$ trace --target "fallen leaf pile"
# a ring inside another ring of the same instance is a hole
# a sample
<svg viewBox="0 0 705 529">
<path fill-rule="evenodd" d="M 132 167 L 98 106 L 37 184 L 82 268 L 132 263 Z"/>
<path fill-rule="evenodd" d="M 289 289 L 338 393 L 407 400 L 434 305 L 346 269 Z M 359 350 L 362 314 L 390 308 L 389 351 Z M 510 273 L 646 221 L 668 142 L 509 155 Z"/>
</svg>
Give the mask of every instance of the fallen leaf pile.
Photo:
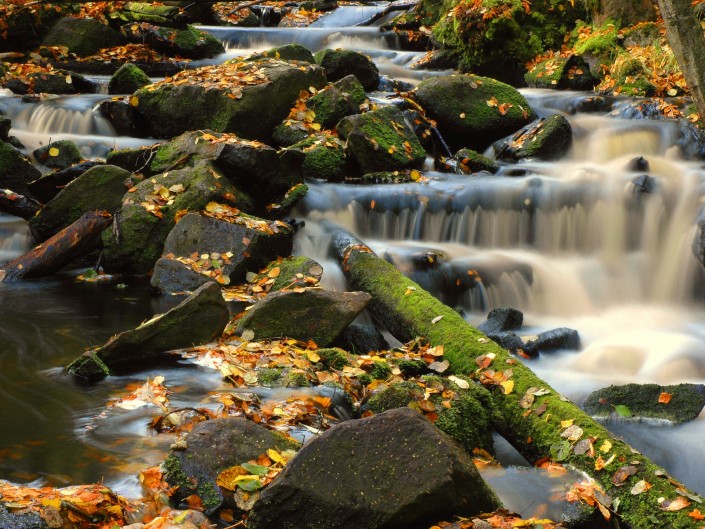
<svg viewBox="0 0 705 529">
<path fill-rule="evenodd" d="M 248 272 L 246 276 L 247 284 L 230 287 L 223 290 L 223 295 L 226 301 L 240 301 L 251 303 L 263 298 L 270 292 L 281 272 L 280 266 L 268 266 L 256 274 L 252 272 Z M 298 273 L 294 274 L 289 283 L 279 288 L 278 291 L 286 291 L 290 290 L 298 292 L 302 292 L 304 288 L 315 287 L 319 285 L 323 270 L 320 265 L 316 265 L 308 270 L 308 274 Z"/>
<path fill-rule="evenodd" d="M 163 185 L 158 183 L 155 179 L 152 179 L 153 187 L 153 191 L 145 196 L 143 201 L 138 203 L 143 207 L 151 214 L 161 219 L 165 216 L 161 211 L 163 207 L 172 205 L 177 195 L 185 191 L 184 184 L 174 184 L 168 188 Z M 133 187 L 127 192 L 135 192 L 137 189 Z"/>
<path fill-rule="evenodd" d="M 228 265 L 232 263 L 231 259 L 233 256 L 233 252 L 227 252 L 222 254 L 218 252 L 214 252 L 199 254 L 196 251 L 189 256 L 176 256 L 172 253 L 167 253 L 164 257 L 176 260 L 198 273 L 204 275 L 213 279 L 222 285 L 228 285 L 230 282 L 230 276 L 223 274 L 223 266 Z"/>
<path fill-rule="evenodd" d="M 523 519 L 519 514 L 511 512 L 505 509 L 500 509 L 492 513 L 481 514 L 473 518 L 465 518 L 459 517 L 457 521 L 451 522 L 444 521 L 430 527 L 428 529 L 498 529 L 531 528 L 556 529 L 564 526 L 549 519 L 541 519 L 535 518 Z"/>
<path fill-rule="evenodd" d="M 163 61 L 184 63 L 190 60 L 181 58 L 177 59 L 166 57 L 152 49 L 151 47 L 145 44 L 131 43 L 125 45 L 102 49 L 92 55 L 76 59 L 80 62 L 121 62 L 146 63 L 165 62 Z"/>
<path fill-rule="evenodd" d="M 148 379 L 146 383 L 138 387 L 128 395 L 118 399 L 109 403 L 107 407 L 116 407 L 131 410 L 150 405 L 157 406 L 165 411 L 169 409 L 168 390 L 163 384 L 164 380 L 164 376 L 157 376 L 152 379 Z"/>
</svg>

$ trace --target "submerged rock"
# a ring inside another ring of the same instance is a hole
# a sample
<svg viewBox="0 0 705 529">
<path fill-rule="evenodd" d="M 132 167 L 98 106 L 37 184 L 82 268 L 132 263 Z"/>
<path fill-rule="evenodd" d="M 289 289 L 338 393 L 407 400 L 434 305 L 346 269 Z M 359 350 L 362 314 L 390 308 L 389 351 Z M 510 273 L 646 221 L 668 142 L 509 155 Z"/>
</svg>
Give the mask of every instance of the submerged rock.
<svg viewBox="0 0 705 529">
<path fill-rule="evenodd" d="M 502 505 L 495 494 L 483 481 L 468 455 L 417 412 L 406 407 L 359 420 L 343 422 L 315 438 L 302 448 L 281 474 L 262 492 L 249 517 L 248 526 L 254 529 L 327 529 L 333 527 L 344 529 L 427 526 L 439 519 L 453 515 L 470 516 L 494 510 Z"/>
<path fill-rule="evenodd" d="M 134 370 L 141 363 L 148 362 L 166 351 L 206 343 L 221 335 L 229 319 L 229 312 L 218 285 L 213 282 L 209 282 L 198 289 L 176 306 L 164 314 L 158 315 L 134 329 L 123 332 L 113 337 L 103 346 L 86 352 L 71 363 L 67 368 L 69 373 L 80 382 L 91 382 L 99 380 L 117 371 Z"/>
<path fill-rule="evenodd" d="M 330 81 L 337 81 L 349 75 L 354 75 L 362 85 L 365 91 L 371 91 L 376 89 L 380 79 L 379 72 L 376 66 L 369 57 L 357 51 L 340 49 L 324 49 L 315 54 L 315 61 L 325 69 L 327 77 Z"/>
<path fill-rule="evenodd" d="M 254 339 L 258 340 L 270 338 L 287 337 L 305 341 L 312 340 L 320 347 L 325 347 L 331 344 L 344 330 L 365 308 L 371 299 L 370 295 L 362 292 L 338 292 L 316 289 L 306 289 L 302 291 L 284 291 L 271 294 L 257 303 L 240 319 L 236 333 L 241 335 L 248 330 L 254 332 Z"/>
<path fill-rule="evenodd" d="M 590 415 L 598 417 L 630 417 L 634 420 L 647 419 L 662 419 L 678 424 L 696 419 L 705 405 L 705 386 L 700 384 L 683 384 L 664 386 L 653 384 L 629 384 L 620 386 L 611 386 L 595 391 L 589 395 L 583 405 L 583 409 Z"/>
<path fill-rule="evenodd" d="M 558 349 L 578 350 L 580 347 L 580 340 L 579 333 L 573 329 L 562 327 L 539 333 L 535 340 L 531 340 L 526 343 L 527 347 L 531 349 L 535 349 L 540 352 L 546 352 Z"/>
<path fill-rule="evenodd" d="M 481 154 L 473 150 L 464 148 L 459 150 L 453 157 L 456 163 L 457 172 L 469 174 L 485 171 L 494 174 L 500 169 L 496 161 Z"/>
</svg>

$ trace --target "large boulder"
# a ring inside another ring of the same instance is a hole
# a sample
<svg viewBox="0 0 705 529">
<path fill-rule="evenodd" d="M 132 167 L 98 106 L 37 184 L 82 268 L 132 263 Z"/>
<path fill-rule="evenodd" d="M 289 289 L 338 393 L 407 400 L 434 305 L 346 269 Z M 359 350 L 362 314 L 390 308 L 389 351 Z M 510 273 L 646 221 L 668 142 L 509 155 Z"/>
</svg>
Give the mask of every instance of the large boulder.
<svg viewBox="0 0 705 529">
<path fill-rule="evenodd" d="M 81 175 L 89 169 L 99 165 L 104 165 L 104 163 L 96 160 L 87 160 L 68 167 L 68 168 L 45 174 L 28 184 L 28 188 L 33 196 L 42 203 L 47 203 L 55 197 L 72 181 Z"/>
<path fill-rule="evenodd" d="M 139 365 L 150 361 L 167 351 L 206 343 L 220 336 L 229 320 L 229 312 L 218 285 L 210 281 L 195 291 L 178 305 L 165 313 L 156 316 L 134 329 L 123 332 L 113 337 L 104 346 L 87 351 L 68 366 L 68 372 L 80 382 L 89 382 L 99 380 L 113 373 L 135 369 Z"/>
<path fill-rule="evenodd" d="M 589 66 L 580 55 L 571 55 L 567 57 L 551 57 L 533 65 L 525 75 L 526 84 L 534 88 L 547 88 L 565 90 L 578 90 L 582 91 L 591 90 L 599 83 L 599 79 L 592 74 Z"/>
<path fill-rule="evenodd" d="M 262 492 L 249 517 L 248 526 L 254 529 L 327 529 L 333 527 L 340 529 L 377 529 L 396 527 L 428 527 L 438 520 L 455 515 L 470 516 L 493 511 L 502 506 L 495 494 L 483 481 L 468 455 L 416 411 L 404 407 L 364 419 L 344 422 L 316 437 L 302 448 L 279 476 Z"/>
<path fill-rule="evenodd" d="M 546 118 L 542 118 L 526 127 L 512 136 L 496 143 L 494 147 L 498 159 L 506 161 L 515 161 L 532 158 L 547 160 L 554 160 L 562 157 L 569 151 L 572 144 L 572 127 L 566 118 L 561 114 L 555 114 Z"/>
<path fill-rule="evenodd" d="M 272 131 L 284 119 L 299 96 L 299 92 L 312 86 L 318 89 L 325 86 L 325 73 L 321 67 L 307 63 L 287 62 L 270 59 L 256 62 L 235 62 L 186 70 L 164 80 L 140 89 L 132 95 L 132 101 L 144 132 L 149 135 L 166 138 L 175 136 L 187 130 L 209 129 L 220 132 L 233 132 L 245 138 L 267 142 L 271 140 Z"/>
<path fill-rule="evenodd" d="M 485 321 L 477 325 L 477 329 L 486 334 L 520 329 L 523 324 L 523 313 L 517 309 L 509 307 L 498 307 L 490 311 Z"/>
<path fill-rule="evenodd" d="M 376 66 L 369 57 L 357 51 L 340 49 L 324 49 L 315 54 L 314 58 L 317 63 L 325 69 L 327 77 L 330 81 L 337 81 L 349 75 L 354 75 L 362 85 L 365 91 L 371 91 L 376 89 L 379 83 L 380 75 Z"/>
<path fill-rule="evenodd" d="M 256 340 L 281 337 L 287 337 L 305 341 L 312 340 L 320 347 L 325 347 L 331 344 L 365 308 L 371 299 L 368 293 L 360 292 L 339 292 L 316 289 L 304 289 L 300 291 L 285 291 L 272 293 L 257 303 L 239 320 L 237 331 L 239 335 L 247 331 L 252 331 Z"/>
<path fill-rule="evenodd" d="M 415 134 L 407 124 L 401 111 L 393 106 L 387 106 L 371 112 L 346 117 L 339 122 L 337 127 L 340 135 L 347 140 L 348 147 L 363 173 L 369 173 L 381 171 L 391 171 L 417 167 L 422 165 L 426 157 L 426 153 Z"/>
<path fill-rule="evenodd" d="M 65 169 L 84 160 L 76 143 L 70 140 L 57 140 L 34 150 L 32 154 L 37 161 L 47 167 L 54 169 Z"/>
<path fill-rule="evenodd" d="M 66 47 L 69 53 L 74 53 L 79 56 L 89 56 L 104 48 L 116 47 L 125 43 L 125 39 L 115 30 L 95 19 L 66 17 L 56 23 L 43 40 L 44 46 L 59 46 Z"/>
<path fill-rule="evenodd" d="M 31 230 L 36 239 L 42 241 L 50 237 L 80 218 L 84 214 L 89 211 L 101 210 L 115 213 L 121 206 L 123 197 L 128 189 L 134 184 L 131 173 L 118 167 L 109 165 L 99 165 L 88 170 L 65 187 L 58 195 L 48 202 L 42 210 L 34 217 L 29 222 Z"/>
<path fill-rule="evenodd" d="M 158 52 L 168 55 L 196 59 L 210 58 L 226 52 L 220 40 L 209 34 L 192 26 L 188 26 L 184 29 L 157 26 L 146 22 L 136 24 L 127 24 L 121 27 L 121 33 L 129 41 L 140 44 L 146 44 Z"/>
<path fill-rule="evenodd" d="M 481 152 L 494 142 L 516 131 L 536 119 L 536 115 L 526 100 L 515 88 L 490 78 L 467 74 L 435 77 L 422 81 L 414 91 L 414 97 L 427 112 L 427 116 L 436 121 L 439 130 L 448 144 L 454 149 L 468 147 Z"/>
<path fill-rule="evenodd" d="M 151 84 L 151 79 L 137 66 L 131 63 L 125 63 L 111 76 L 108 87 L 108 94 L 130 94 L 142 87 Z"/>
<path fill-rule="evenodd" d="M 228 215 L 232 210 L 223 205 L 208 205 L 202 214 L 190 213 L 180 219 L 171 231 L 166 240 L 162 257 L 156 263 L 151 281 L 152 285 L 164 292 L 174 292 L 191 291 L 206 282 L 214 280 L 225 285 L 244 281 L 247 272 L 258 270 L 273 259 L 290 256 L 293 246 L 293 228 L 280 221 L 268 221 L 237 212 Z"/>
<path fill-rule="evenodd" d="M 344 143 L 338 138 L 327 133 L 312 135 L 284 150 L 281 155 L 284 163 L 287 167 L 294 168 L 299 171 L 302 178 L 312 178 L 331 182 L 342 181 L 346 175 L 348 163 Z"/>
<path fill-rule="evenodd" d="M 106 271 L 133 274 L 145 274 L 149 272 L 161 255 L 166 238 L 176 222 L 177 213 L 184 210 L 199 211 L 212 201 L 231 205 L 243 211 L 250 211 L 252 207 L 251 198 L 238 190 L 209 162 L 201 160 L 191 167 L 166 172 L 147 179 L 128 191 L 123 198 L 121 209 L 115 218 L 112 230 L 106 230 L 103 237 L 104 249 L 102 262 Z"/>
<path fill-rule="evenodd" d="M 36 169 L 28 159 L 14 147 L 8 143 L 0 141 L 0 188 L 5 189 L 9 189 L 23 196 L 31 196 L 27 187 L 29 183 L 41 177 L 40 171 Z"/>
<path fill-rule="evenodd" d="M 50 65 L 44 66 L 39 66 L 35 64 L 11 64 L 9 74 L 0 78 L 0 84 L 4 87 L 19 95 L 44 93 L 55 94 L 96 93 L 99 88 L 98 83 L 79 74 L 62 69 L 54 68 Z"/>
<path fill-rule="evenodd" d="M 187 22 L 191 21 L 191 17 L 194 10 L 190 9 L 187 10 L 178 5 L 169 5 L 157 4 L 150 2 L 126 2 L 117 6 L 107 14 L 108 19 L 123 22 L 145 22 L 158 25 L 159 26 L 184 28 Z"/>
<path fill-rule="evenodd" d="M 220 487 L 216 480 L 222 471 L 239 466 L 267 453 L 268 449 L 286 450 L 297 448 L 296 444 L 279 434 L 268 430 L 244 418 L 231 417 L 216 419 L 198 423 L 186 437 L 181 447 L 172 450 L 163 465 L 165 472 L 165 479 L 170 486 L 177 487 L 171 499 L 178 503 L 195 494 L 200 498 L 206 513 L 211 514 L 221 507 L 227 507 L 237 510 L 232 491 Z"/>
<path fill-rule="evenodd" d="M 367 99 L 364 89 L 356 77 L 352 75 L 348 75 L 314 94 L 306 102 L 307 107 L 315 113 L 313 123 L 319 123 L 324 129 L 331 129 L 343 118 L 349 115 L 360 113 L 360 107 Z"/>
<path fill-rule="evenodd" d="M 698 384 L 683 384 L 664 386 L 653 384 L 629 384 L 620 386 L 611 386 L 597 390 L 589 395 L 583 405 L 584 410 L 590 415 L 598 417 L 630 417 L 634 420 L 647 419 L 663 419 L 677 424 L 696 419 L 705 405 L 705 386 Z"/>
</svg>

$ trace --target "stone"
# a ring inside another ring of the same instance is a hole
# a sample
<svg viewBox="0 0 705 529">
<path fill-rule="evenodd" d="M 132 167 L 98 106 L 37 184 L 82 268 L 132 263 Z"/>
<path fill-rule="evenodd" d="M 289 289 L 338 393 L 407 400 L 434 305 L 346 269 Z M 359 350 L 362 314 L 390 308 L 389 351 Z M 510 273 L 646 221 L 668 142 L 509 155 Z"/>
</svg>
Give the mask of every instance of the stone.
<svg viewBox="0 0 705 529">
<path fill-rule="evenodd" d="M 108 94 L 130 94 L 142 87 L 151 84 L 151 79 L 137 66 L 131 63 L 125 63 L 111 76 L 108 87 Z"/>
<path fill-rule="evenodd" d="M 534 348 L 541 352 L 547 352 L 558 349 L 578 350 L 580 347 L 580 340 L 578 332 L 573 329 L 563 327 L 554 329 L 538 334 L 536 339 L 528 341 L 526 345 L 529 349 Z"/>
<path fill-rule="evenodd" d="M 360 107 L 367 99 L 363 87 L 354 75 L 348 75 L 314 94 L 306 102 L 307 108 L 315 112 L 314 122 L 319 124 L 325 129 L 332 129 L 343 118 L 347 116 L 360 113 Z"/>
<path fill-rule="evenodd" d="M 43 40 L 43 46 L 65 46 L 69 53 L 74 53 L 80 57 L 92 55 L 101 49 L 115 47 L 125 44 L 125 40 L 117 31 L 95 19 L 85 18 L 65 17 L 58 21 L 52 28 Z"/>
<path fill-rule="evenodd" d="M 31 197 L 28 187 L 29 183 L 41 177 L 41 172 L 34 167 L 27 157 L 14 147 L 8 143 L 0 141 L 0 188 L 5 189 L 9 189 L 21 195 Z"/>
<path fill-rule="evenodd" d="M 255 54 L 250 58 L 254 59 L 258 59 L 264 56 L 265 57 L 289 61 L 302 61 L 310 63 L 315 63 L 314 57 L 310 50 L 300 44 L 293 43 L 270 49 L 259 54 Z"/>
<path fill-rule="evenodd" d="M 526 84 L 533 88 L 548 88 L 552 89 L 586 91 L 591 90 L 599 83 L 599 79 L 592 74 L 589 66 L 580 55 L 572 55 L 568 57 L 551 57 L 533 66 L 525 75 Z"/>
<path fill-rule="evenodd" d="M 317 63 L 325 69 L 328 80 L 333 81 L 337 81 L 349 75 L 355 75 L 363 87 L 365 91 L 371 91 L 376 89 L 380 78 L 378 69 L 369 57 L 357 51 L 340 49 L 324 49 L 315 54 L 314 58 Z"/>
<path fill-rule="evenodd" d="M 129 104 L 128 100 L 124 99 L 108 99 L 100 102 L 98 106 L 98 111 L 104 118 L 108 120 L 115 130 L 115 134 L 126 136 L 137 136 L 139 132 L 135 120 L 133 109 Z"/>
<path fill-rule="evenodd" d="M 328 347 L 365 308 L 371 299 L 368 294 L 361 292 L 339 292 L 316 289 L 305 289 L 301 291 L 284 291 L 272 293 L 255 304 L 239 321 L 237 331 L 240 335 L 247 331 L 253 331 L 255 340 L 284 337 L 305 341 L 312 340 L 320 347 Z"/>
<path fill-rule="evenodd" d="M 483 481 L 468 455 L 420 414 L 409 408 L 400 408 L 370 417 L 341 423 L 311 440 L 261 494 L 248 519 L 250 529 L 327 529 L 333 527 L 340 529 L 379 529 L 393 527 L 423 527 L 449 516 L 471 516 L 496 510 L 501 504 L 495 494 Z"/>
<path fill-rule="evenodd" d="M 291 256 L 284 259 L 278 259 L 272 262 L 252 277 L 248 282 L 252 284 L 259 284 L 266 292 L 275 292 L 281 290 L 307 287 L 312 282 L 319 282 L 323 273 L 323 268 L 319 263 L 314 260 L 304 256 Z"/>
<path fill-rule="evenodd" d="M 498 159 L 511 162 L 526 159 L 555 160 L 566 155 L 572 144 L 572 127 L 566 118 L 561 114 L 555 114 L 546 118 L 542 118 L 522 129 L 512 136 L 496 143 L 494 147 Z"/>
<path fill-rule="evenodd" d="M 88 351 L 73 361 L 66 369 L 78 382 L 94 382 L 114 373 L 133 370 L 142 363 L 149 362 L 167 351 L 207 343 L 220 336 L 229 320 L 229 312 L 218 285 L 213 282 L 209 282 L 198 289 L 176 306 L 165 313 L 156 316 L 134 329 L 125 331 L 114 336 L 103 346 Z"/>
<path fill-rule="evenodd" d="M 459 150 L 453 157 L 456 164 L 456 172 L 466 174 L 472 174 L 484 171 L 493 174 L 499 170 L 499 167 L 496 161 L 481 154 L 473 150 L 464 148 Z"/>
<path fill-rule="evenodd" d="M 72 181 L 81 175 L 89 169 L 96 166 L 103 165 L 105 163 L 94 160 L 87 160 L 66 168 L 48 173 L 29 183 L 28 187 L 31 193 L 36 199 L 45 204 L 51 200 Z"/>
<path fill-rule="evenodd" d="M 50 71 L 35 71 L 26 75 L 20 75 L 13 73 L 0 80 L 0 84 L 6 88 L 19 95 L 33 94 L 65 94 L 88 93 L 97 93 L 99 88 L 98 83 L 76 73 L 61 69 L 53 69 Z"/>
<path fill-rule="evenodd" d="M 343 349 L 348 350 L 355 354 L 362 355 L 377 351 L 389 350 L 390 346 L 380 331 L 374 325 L 354 323 L 351 323 L 344 331 L 338 342 Z"/>
<path fill-rule="evenodd" d="M 84 160 L 78 147 L 73 141 L 67 140 L 58 140 L 50 143 L 34 150 L 32 154 L 37 161 L 47 167 L 54 169 L 65 169 Z"/>
<path fill-rule="evenodd" d="M 342 181 L 346 175 L 348 167 L 348 160 L 346 156 L 345 144 L 338 138 L 326 133 L 312 135 L 288 148 L 280 154 L 286 166 L 298 168 L 303 179 L 314 179 L 332 182 Z"/>
<path fill-rule="evenodd" d="M 487 319 L 476 327 L 485 334 L 502 331 L 507 331 L 520 329 L 523 323 L 523 313 L 516 309 L 508 307 L 500 307 L 491 310 L 488 314 Z"/>
<path fill-rule="evenodd" d="M 11 512 L 6 509 L 4 505 L 0 504 L 0 526 L 4 529 L 48 529 L 50 528 L 38 512 L 27 511 L 21 512 Z"/>
<path fill-rule="evenodd" d="M 126 24 L 122 26 L 120 32 L 128 41 L 140 44 L 147 44 L 156 51 L 171 56 L 176 56 L 191 59 L 202 59 L 214 57 L 225 52 L 223 45 L 220 40 L 206 32 L 191 26 L 187 26 L 183 29 L 159 26 L 145 22 L 138 24 Z"/>
</svg>

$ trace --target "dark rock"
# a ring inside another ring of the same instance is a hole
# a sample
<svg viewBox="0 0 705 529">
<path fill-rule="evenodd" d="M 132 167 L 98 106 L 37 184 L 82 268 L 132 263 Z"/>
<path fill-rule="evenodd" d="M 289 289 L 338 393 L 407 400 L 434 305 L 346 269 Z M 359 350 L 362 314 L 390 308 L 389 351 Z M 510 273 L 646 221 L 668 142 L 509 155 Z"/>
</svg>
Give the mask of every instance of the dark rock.
<svg viewBox="0 0 705 529">
<path fill-rule="evenodd" d="M 271 263 L 250 279 L 248 279 L 248 283 L 259 285 L 267 292 L 273 292 L 285 289 L 303 288 L 319 281 L 323 273 L 323 267 L 317 262 L 305 256 L 291 256 L 284 259 L 279 259 Z"/>
<path fill-rule="evenodd" d="M 567 112 L 571 114 L 582 113 L 605 113 L 610 112 L 613 108 L 613 100 L 607 97 L 601 96 L 581 96 L 574 100 L 567 109 Z"/>
<path fill-rule="evenodd" d="M 254 62 L 235 62 L 183 71 L 170 78 L 141 89 L 134 94 L 139 102 L 135 110 L 138 115 L 145 134 L 157 137 L 168 138 L 189 130 L 211 130 L 221 132 L 233 132 L 244 138 L 269 142 L 274 128 L 286 118 L 299 96 L 299 92 L 312 86 L 319 89 L 325 86 L 325 73 L 321 67 L 307 63 L 286 62 L 271 59 Z M 202 85 L 200 78 L 204 73 L 205 68 L 209 77 L 220 79 L 218 87 Z M 244 82 L 243 77 L 253 81 Z"/>
<path fill-rule="evenodd" d="M 318 436 L 304 446 L 281 474 L 263 491 L 248 520 L 248 526 L 254 529 L 325 529 L 335 527 L 341 529 L 408 527 L 427 526 L 444 517 L 453 515 L 470 516 L 495 510 L 501 505 L 495 494 L 483 481 L 468 455 L 417 412 L 406 407 L 363 419 L 344 422 Z"/>
<path fill-rule="evenodd" d="M 408 170 L 396 171 L 382 171 L 363 174 L 360 179 L 363 184 L 389 184 L 406 183 L 418 181 L 422 175 L 420 171 L 414 169 L 412 170 L 406 169 Z M 353 181 L 356 179 L 348 178 L 348 180 Z"/>
<path fill-rule="evenodd" d="M 307 100 L 307 107 L 315 113 L 314 122 L 319 124 L 326 129 L 331 129 L 343 118 L 350 115 L 360 113 L 360 107 L 367 99 L 363 87 L 354 75 L 350 75 L 319 91 Z"/>
<path fill-rule="evenodd" d="M 523 324 L 523 313 L 516 309 L 508 307 L 493 308 L 488 314 L 487 319 L 476 327 L 485 334 L 503 331 L 508 331 L 520 329 Z"/>
<path fill-rule="evenodd" d="M 87 160 L 71 166 L 65 169 L 46 174 L 28 184 L 28 187 L 33 196 L 43 203 L 47 203 L 52 199 L 69 183 L 89 169 L 100 165 L 104 165 L 103 163 L 95 160 Z"/>
<path fill-rule="evenodd" d="M 333 81 L 337 81 L 349 75 L 354 75 L 362 85 L 365 91 L 371 91 L 376 89 L 379 82 L 379 72 L 377 68 L 370 58 L 359 52 L 350 50 L 336 49 L 324 49 L 315 54 L 315 61 L 325 69 L 328 80 Z"/>
<path fill-rule="evenodd" d="M 237 513 L 242 513 L 236 506 L 231 492 L 218 486 L 216 482 L 217 477 L 223 470 L 255 460 L 269 449 L 286 450 L 295 448 L 296 444 L 282 436 L 243 418 L 232 417 L 216 419 L 198 423 L 185 438 L 185 449 L 173 449 L 163 465 L 165 470 L 165 478 L 169 485 L 178 487 L 172 498 L 177 503 L 194 494 L 200 497 L 207 514 L 211 514 L 221 507 L 233 508 Z"/>
<path fill-rule="evenodd" d="M 152 286 L 169 293 L 191 291 L 209 281 L 215 280 L 222 284 L 233 284 L 243 282 L 247 272 L 258 270 L 272 260 L 290 255 L 293 247 L 293 231 L 289 225 L 279 221 L 268 221 L 244 214 L 220 219 L 196 213 L 189 213 L 180 219 L 171 231 L 165 242 L 162 257 L 156 262 L 151 281 Z M 192 259 L 188 257 L 195 253 L 199 255 L 210 254 L 209 259 Z"/>
<path fill-rule="evenodd" d="M 648 160 L 642 156 L 634 158 L 630 160 L 625 169 L 629 171 L 642 172 L 649 171 L 650 166 Z"/>
<path fill-rule="evenodd" d="M 346 176 L 348 163 L 344 143 L 336 137 L 326 133 L 310 135 L 304 140 L 289 147 L 281 154 L 283 162 L 290 168 L 298 168 L 302 178 L 310 178 L 333 182 L 341 181 Z"/>
<path fill-rule="evenodd" d="M 123 196 L 136 182 L 132 177 L 131 173 L 119 167 L 108 165 L 99 165 L 88 170 L 74 180 L 45 205 L 43 209 L 28 222 L 32 233 L 38 241 L 42 241 L 47 239 L 80 218 L 84 214 L 90 211 L 107 211 L 114 214 L 121 206 Z"/>
<path fill-rule="evenodd" d="M 365 308 L 372 298 L 365 292 L 338 292 L 314 289 L 307 289 L 302 292 L 288 291 L 276 292 L 259 301 L 239 320 L 237 333 L 241 335 L 248 330 L 252 331 L 256 340 L 280 337 L 287 337 L 305 341 L 312 340 L 320 347 L 328 347 Z"/>
<path fill-rule="evenodd" d="M 634 420 L 647 419 L 663 419 L 678 424 L 696 419 L 705 405 L 705 386 L 698 384 L 683 384 L 664 386 L 653 384 L 629 384 L 620 386 L 611 386 L 597 390 L 590 394 L 583 405 L 584 410 L 590 415 L 598 417 L 630 417 Z M 658 402 L 663 393 L 670 395 L 668 402 Z M 615 406 L 625 406 L 629 411 L 622 409 Z"/>
<path fill-rule="evenodd" d="M 71 363 L 67 368 L 69 373 L 81 382 L 91 382 L 99 380 L 115 372 L 132 370 L 170 350 L 198 345 L 209 342 L 221 335 L 229 319 L 229 313 L 219 286 L 213 281 L 202 286 L 176 306 L 164 314 L 158 315 L 134 329 L 123 332 L 113 337 L 103 346 L 86 352 Z"/>
<path fill-rule="evenodd" d="M 509 331 L 498 331 L 486 333 L 489 338 L 502 347 L 515 354 L 523 354 L 524 356 L 532 358 L 538 356 L 538 351 L 535 344 L 531 342 L 525 343 L 516 333 Z"/>
<path fill-rule="evenodd" d="M 37 161 L 47 167 L 55 169 L 65 169 L 71 166 L 79 163 L 84 160 L 78 147 L 73 141 L 67 140 L 58 140 L 34 150 L 32 154 Z"/>
<path fill-rule="evenodd" d="M 158 146 L 153 145 L 143 147 L 112 150 L 106 154 L 106 163 L 123 168 L 133 173 L 138 173 L 142 174 L 146 177 L 150 177 L 155 174 L 150 169 L 150 164 L 154 157 L 154 154 Z"/>
<path fill-rule="evenodd" d="M 575 90 L 584 91 L 591 90 L 599 83 L 599 79 L 592 74 L 589 66 L 580 55 L 572 55 L 568 57 L 551 57 L 535 65 L 524 75 L 528 86 L 535 88 L 548 88 L 564 90 Z"/>
<path fill-rule="evenodd" d="M 347 350 L 359 355 L 369 354 L 370 352 L 388 350 L 390 346 L 380 331 L 374 325 L 353 323 L 346 328 L 338 342 L 343 349 Z"/>
<path fill-rule="evenodd" d="M 263 56 L 268 58 L 272 58 L 287 61 L 302 61 L 310 63 L 315 63 L 314 57 L 310 50 L 300 44 L 294 43 L 273 48 L 252 56 L 253 59 L 257 59 Z"/>
<path fill-rule="evenodd" d="M 426 159 L 426 153 L 416 136 L 407 124 L 401 111 L 393 106 L 387 106 L 367 113 L 346 117 L 339 122 L 337 128 L 340 135 L 347 140 L 348 148 L 363 173 L 400 170 L 402 169 L 420 167 Z"/>
<path fill-rule="evenodd" d="M 656 186 L 656 182 L 655 178 L 645 174 L 633 178 L 631 182 L 633 185 L 633 192 L 637 194 L 648 194 L 653 192 Z"/>
<path fill-rule="evenodd" d="M 542 118 L 524 128 L 512 136 L 496 143 L 494 147 L 498 159 L 508 161 L 516 161 L 524 159 L 535 158 L 545 160 L 553 160 L 564 156 L 569 150 L 572 144 L 572 129 L 567 119 L 562 114 L 555 114 L 547 118 Z"/>
<path fill-rule="evenodd" d="M 580 339 L 577 330 L 566 328 L 557 328 L 538 334 L 536 339 L 528 342 L 526 347 L 535 348 L 540 352 L 547 352 L 552 350 L 561 349 L 578 350 L 580 347 Z"/>
<path fill-rule="evenodd" d="M 216 37 L 192 26 L 188 26 L 184 29 L 164 27 L 144 22 L 140 24 L 126 24 L 121 27 L 121 34 L 131 42 L 150 45 L 157 52 L 172 56 L 177 56 L 192 59 L 201 59 L 214 57 L 225 52 L 223 45 Z"/>
<path fill-rule="evenodd" d="M 458 56 L 453 50 L 447 49 L 439 49 L 428 52 L 421 57 L 411 62 L 408 66 L 409 69 L 416 70 L 456 70 L 458 67 Z"/>
<path fill-rule="evenodd" d="M 497 162 L 471 149 L 460 149 L 453 157 L 456 163 L 456 168 L 457 172 L 465 174 L 472 174 L 484 171 L 494 174 L 500 169 Z"/>
<path fill-rule="evenodd" d="M 9 132 L 11 128 L 11 119 L 4 114 L 0 114 L 0 141 L 7 142 L 9 138 Z M 2 73 L 0 71 L 0 76 Z"/>
<path fill-rule="evenodd" d="M 108 120 L 115 130 L 115 134 L 127 136 L 137 136 L 139 132 L 135 120 L 135 115 L 132 108 L 127 100 L 120 99 L 116 100 L 112 99 L 101 101 L 98 106 L 98 110 L 102 116 Z"/>
<path fill-rule="evenodd" d="M 95 19 L 84 18 L 64 17 L 56 23 L 43 40 L 43 46 L 65 46 L 69 53 L 74 53 L 79 57 L 91 55 L 103 48 L 110 48 L 124 44 L 125 40 L 117 31 Z"/>
<path fill-rule="evenodd" d="M 19 512 L 11 512 L 6 509 L 4 505 L 0 504 L 0 526 L 4 529 L 49 529 L 49 527 L 39 513 L 27 510 L 26 509 Z"/>
<path fill-rule="evenodd" d="M 130 94 L 142 87 L 151 84 L 151 79 L 137 66 L 131 63 L 125 63 L 114 73 L 109 82 L 108 89 L 108 94 Z"/>
<path fill-rule="evenodd" d="M 27 158 L 14 147 L 8 143 L 4 142 L 0 142 L 0 188 L 5 189 L 9 189 L 21 195 L 31 197 L 28 187 L 29 183 L 41 177 L 41 173 L 32 164 Z"/>
<path fill-rule="evenodd" d="M 497 140 L 503 138 L 536 119 L 536 115 L 522 95 L 513 87 L 489 78 L 467 74 L 430 78 L 420 83 L 415 90 L 414 97 L 426 111 L 428 117 L 436 121 L 439 130 L 452 149 L 471 148 L 480 152 Z M 487 101 L 496 101 L 496 106 L 489 106 Z"/>
</svg>

